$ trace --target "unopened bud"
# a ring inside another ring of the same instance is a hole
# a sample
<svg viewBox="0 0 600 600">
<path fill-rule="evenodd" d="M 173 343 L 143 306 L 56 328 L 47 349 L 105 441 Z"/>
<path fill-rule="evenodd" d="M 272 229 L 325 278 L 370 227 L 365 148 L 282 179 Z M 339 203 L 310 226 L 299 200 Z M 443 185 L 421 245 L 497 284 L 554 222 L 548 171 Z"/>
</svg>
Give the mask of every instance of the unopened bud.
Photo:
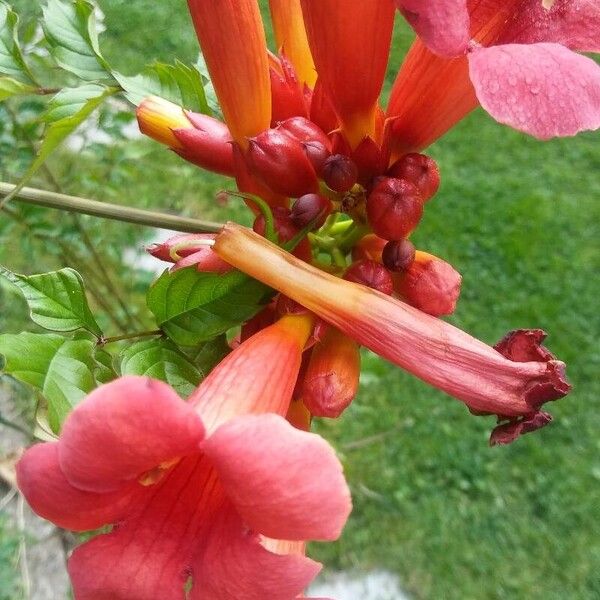
<svg viewBox="0 0 600 600">
<path fill-rule="evenodd" d="M 360 371 L 360 352 L 358 344 L 335 328 L 330 327 L 322 340 L 315 344 L 304 378 L 302 390 L 302 398 L 305 405 L 314 416 L 334 418 L 340 416 L 353 400 L 358 390 Z"/>
<path fill-rule="evenodd" d="M 382 254 L 382 262 L 391 272 L 401 272 L 406 270 L 411 265 L 415 258 L 416 251 L 414 245 L 410 241 L 405 239 L 405 240 L 387 242 Z"/>
<path fill-rule="evenodd" d="M 405 179 L 385 178 L 373 189 L 367 200 L 367 215 L 370 224 L 377 235 L 388 240 L 401 240 L 407 237 L 417 226 L 423 216 L 423 205 L 421 197 L 417 189 L 412 183 Z"/>
<path fill-rule="evenodd" d="M 314 230 L 321 227 L 332 210 L 332 204 L 330 200 L 317 194 L 307 194 L 297 199 L 292 206 L 291 218 L 294 223 L 300 230 L 314 222 Z"/>
<path fill-rule="evenodd" d="M 319 142 L 328 148 L 330 144 L 329 139 L 325 133 L 315 124 L 306 118 L 300 116 L 296 116 L 285 120 L 278 125 L 277 129 L 286 133 L 301 142 L 307 142 L 314 141 Z"/>
<path fill-rule="evenodd" d="M 396 290 L 408 303 L 422 311 L 434 316 L 450 315 L 454 312 L 460 293 L 462 276 L 449 263 L 428 253 L 417 251 L 415 259 L 405 272 L 396 278 Z"/>
<path fill-rule="evenodd" d="M 276 129 L 268 129 L 249 141 L 247 156 L 252 170 L 272 191 L 286 196 L 297 197 L 317 190 L 318 184 L 315 171 L 307 157 L 300 142 L 289 135 Z"/>
<path fill-rule="evenodd" d="M 284 243 L 293 239 L 299 232 L 300 228 L 296 226 L 291 217 L 291 211 L 283 207 L 276 207 L 272 209 L 274 221 L 274 226 L 280 243 Z M 292 253 L 297 257 L 308 262 L 312 257 L 312 252 L 308 239 L 304 238 Z M 256 216 L 253 226 L 253 230 L 260 235 L 265 236 L 266 226 L 263 214 Z"/>
<path fill-rule="evenodd" d="M 366 259 L 381 263 L 383 250 L 388 241 L 373 234 L 367 234 L 352 248 L 352 257 L 354 261 Z"/>
<path fill-rule="evenodd" d="M 387 269 L 377 262 L 370 260 L 361 260 L 352 264 L 346 271 L 344 275 L 344 279 L 367 286 L 388 295 L 392 295 L 394 287 L 392 277 Z"/>
<path fill-rule="evenodd" d="M 421 154 L 415 153 L 411 153 L 403 156 L 394 163 L 390 168 L 388 172 L 390 176 L 397 178 L 408 180 L 416 186 L 419 191 L 424 202 L 430 199 L 437 193 L 440 183 L 440 173 L 436 162 L 431 157 Z"/>
<path fill-rule="evenodd" d="M 346 156 L 340 154 L 336 154 L 329 157 L 324 163 L 321 174 L 322 178 L 330 189 L 339 193 L 344 193 L 350 190 L 356 184 L 358 176 L 358 169 L 352 160 Z"/>
<path fill-rule="evenodd" d="M 325 161 L 329 158 L 331 154 L 326 145 L 318 141 L 308 141 L 302 143 L 304 151 L 309 161 L 319 176 L 322 172 Z"/>
</svg>

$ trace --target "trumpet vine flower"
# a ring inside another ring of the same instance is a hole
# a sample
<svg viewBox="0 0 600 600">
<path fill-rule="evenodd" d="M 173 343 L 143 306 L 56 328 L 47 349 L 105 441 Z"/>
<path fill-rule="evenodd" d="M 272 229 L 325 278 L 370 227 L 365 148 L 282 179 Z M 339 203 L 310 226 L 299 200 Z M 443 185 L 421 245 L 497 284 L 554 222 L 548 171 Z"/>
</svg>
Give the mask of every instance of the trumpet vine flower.
<svg viewBox="0 0 600 600">
<path fill-rule="evenodd" d="M 142 377 L 125 377 L 93 391 L 67 418 L 59 440 L 30 447 L 17 465 L 18 485 L 35 512 L 62 527 L 81 532 L 112 524 L 111 532 L 99 535 L 75 549 L 67 564 L 77 600 L 149 600 L 181 600 L 296 599 L 321 568 L 297 550 L 309 539 L 330 540 L 338 537 L 351 508 L 341 466 L 331 448 L 320 437 L 294 427 L 285 420 L 303 352 L 313 323 L 309 316 L 286 316 L 238 346 L 203 382 L 186 403 L 165 383 Z M 288 553 L 285 546 L 293 541 L 297 549 Z M 283 540 L 276 554 L 269 550 Z"/>
</svg>

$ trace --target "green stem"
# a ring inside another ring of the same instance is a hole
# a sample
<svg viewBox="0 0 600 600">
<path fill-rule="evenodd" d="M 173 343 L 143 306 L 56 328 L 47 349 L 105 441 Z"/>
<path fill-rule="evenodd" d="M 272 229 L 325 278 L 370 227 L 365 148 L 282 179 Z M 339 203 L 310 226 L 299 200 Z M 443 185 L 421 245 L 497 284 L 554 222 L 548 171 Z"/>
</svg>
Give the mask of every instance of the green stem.
<svg viewBox="0 0 600 600">
<path fill-rule="evenodd" d="M 14 200 L 45 207 L 142 225 L 189 233 L 210 232 L 218 233 L 222 228 L 222 224 L 173 215 L 91 200 L 32 188 L 25 187 L 15 195 Z M 17 186 L 8 183 L 0 182 L 0 197 L 7 197 Z"/>
<path fill-rule="evenodd" d="M 163 331 L 159 329 L 156 330 L 126 334 L 117 336 L 105 338 L 101 338 L 98 343 L 100 345 L 104 345 L 120 341 L 139 338 L 146 337 L 158 336 L 163 335 Z"/>
<path fill-rule="evenodd" d="M 370 231 L 369 227 L 366 225 L 353 223 L 352 227 L 348 229 L 347 233 L 343 236 L 339 242 L 339 246 L 342 251 L 349 252 L 356 243 Z"/>
</svg>

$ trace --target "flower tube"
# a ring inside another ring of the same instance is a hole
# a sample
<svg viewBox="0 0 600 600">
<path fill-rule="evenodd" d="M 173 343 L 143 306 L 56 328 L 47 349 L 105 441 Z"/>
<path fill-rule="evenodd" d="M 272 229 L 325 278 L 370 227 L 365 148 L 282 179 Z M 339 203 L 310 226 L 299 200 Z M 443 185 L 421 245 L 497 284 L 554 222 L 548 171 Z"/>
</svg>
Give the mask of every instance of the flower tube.
<svg viewBox="0 0 600 600">
<path fill-rule="evenodd" d="M 246 228 L 229 222 L 217 237 L 214 250 L 227 262 L 295 300 L 366 347 L 434 386 L 462 401 L 474 412 L 493 414 L 510 421 L 510 435 L 505 428 L 492 433 L 491 443 L 506 443 L 528 430 L 524 423 L 545 425 L 550 418 L 539 410 L 545 402 L 565 396 L 571 390 L 564 373 L 565 366 L 540 345 L 545 335 L 539 330 L 513 332 L 496 350 L 453 326 L 382 293 L 332 276 L 296 259 Z"/>
</svg>

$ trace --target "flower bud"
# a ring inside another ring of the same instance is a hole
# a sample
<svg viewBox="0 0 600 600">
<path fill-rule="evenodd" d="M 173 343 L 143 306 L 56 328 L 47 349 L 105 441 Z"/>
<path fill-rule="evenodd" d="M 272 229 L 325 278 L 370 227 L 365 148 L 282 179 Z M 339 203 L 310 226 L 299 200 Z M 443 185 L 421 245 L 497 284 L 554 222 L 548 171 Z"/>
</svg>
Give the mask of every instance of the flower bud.
<svg viewBox="0 0 600 600">
<path fill-rule="evenodd" d="M 301 116 L 296 116 L 283 121 L 278 125 L 277 129 L 287 134 L 301 142 L 318 141 L 326 147 L 330 147 L 330 141 L 326 134 L 315 124 L 306 118 Z"/>
<path fill-rule="evenodd" d="M 294 223 L 291 217 L 291 213 L 289 209 L 282 207 L 274 207 L 272 211 L 274 219 L 274 226 L 278 236 L 280 243 L 288 242 L 298 234 L 300 229 Z M 308 239 L 304 238 L 298 245 L 293 252 L 294 255 L 307 262 L 312 258 L 312 252 Z M 260 235 L 264 236 L 266 228 L 264 216 L 261 214 L 256 217 L 253 226 L 253 230 Z"/>
<path fill-rule="evenodd" d="M 330 200 L 317 194 L 307 194 L 297 199 L 292 206 L 291 217 L 293 223 L 300 229 L 302 229 L 314 221 L 314 229 L 318 229 L 322 226 L 332 210 L 332 204 Z"/>
<path fill-rule="evenodd" d="M 352 248 L 352 259 L 355 261 L 366 259 L 381 263 L 383 250 L 387 243 L 387 241 L 374 234 L 367 234 Z"/>
<path fill-rule="evenodd" d="M 407 237 L 417 226 L 423 216 L 423 205 L 421 197 L 416 187 L 410 182 L 404 179 L 386 178 L 378 183 L 367 199 L 367 215 L 370 224 L 377 235 L 388 240 L 401 240 Z"/>
<path fill-rule="evenodd" d="M 322 340 L 315 344 L 304 378 L 302 390 L 302 399 L 304 404 L 313 415 L 320 417 L 337 418 L 347 408 L 354 398 L 358 390 L 360 371 L 360 352 L 358 344 L 335 328 L 330 327 Z"/>
<path fill-rule="evenodd" d="M 410 241 L 405 239 L 405 240 L 387 242 L 382 254 L 382 262 L 391 272 L 401 272 L 406 270 L 411 265 L 415 258 L 416 251 L 414 245 Z"/>
<path fill-rule="evenodd" d="M 440 173 L 436 162 L 431 157 L 421 154 L 415 153 L 411 153 L 403 156 L 394 163 L 389 169 L 388 174 L 393 177 L 407 180 L 414 184 L 419 191 L 424 202 L 430 199 L 437 193 L 440 183 Z"/>
<path fill-rule="evenodd" d="M 303 87 L 298 79 L 294 68 L 288 59 L 283 56 L 277 57 L 271 55 L 270 58 L 271 65 L 269 70 L 271 85 L 272 109 L 272 125 L 295 115 L 308 115 L 308 106 L 305 96 Z"/>
<path fill-rule="evenodd" d="M 308 141 L 302 143 L 304 151 L 309 161 L 313 167 L 318 176 L 321 174 L 326 160 L 330 157 L 331 154 L 327 147 L 322 143 L 318 141 Z"/>
<path fill-rule="evenodd" d="M 356 166 L 353 161 L 346 156 L 339 154 L 330 156 L 325 162 L 322 169 L 321 176 L 329 188 L 339 193 L 344 193 L 350 190 L 356 184 L 358 176 L 358 171 Z"/>
<path fill-rule="evenodd" d="M 254 138 L 250 139 L 247 154 L 250 166 L 254 173 L 272 190 L 277 193 L 293 197 L 298 197 L 304 194 L 316 191 L 318 187 L 318 183 L 315 171 L 307 157 L 300 142 L 289 135 L 276 129 L 268 129 Z"/>
<path fill-rule="evenodd" d="M 395 278 L 395 289 L 409 304 L 422 311 L 434 316 L 450 315 L 454 312 L 460 293 L 462 276 L 449 263 L 428 253 L 417 251 L 415 259 L 405 272 Z"/>
<path fill-rule="evenodd" d="M 344 275 L 344 279 L 353 282 L 361 284 L 381 292 L 387 295 L 391 295 L 394 289 L 393 280 L 391 274 L 380 264 L 371 260 L 361 260 L 352 264 L 346 271 Z"/>
</svg>

